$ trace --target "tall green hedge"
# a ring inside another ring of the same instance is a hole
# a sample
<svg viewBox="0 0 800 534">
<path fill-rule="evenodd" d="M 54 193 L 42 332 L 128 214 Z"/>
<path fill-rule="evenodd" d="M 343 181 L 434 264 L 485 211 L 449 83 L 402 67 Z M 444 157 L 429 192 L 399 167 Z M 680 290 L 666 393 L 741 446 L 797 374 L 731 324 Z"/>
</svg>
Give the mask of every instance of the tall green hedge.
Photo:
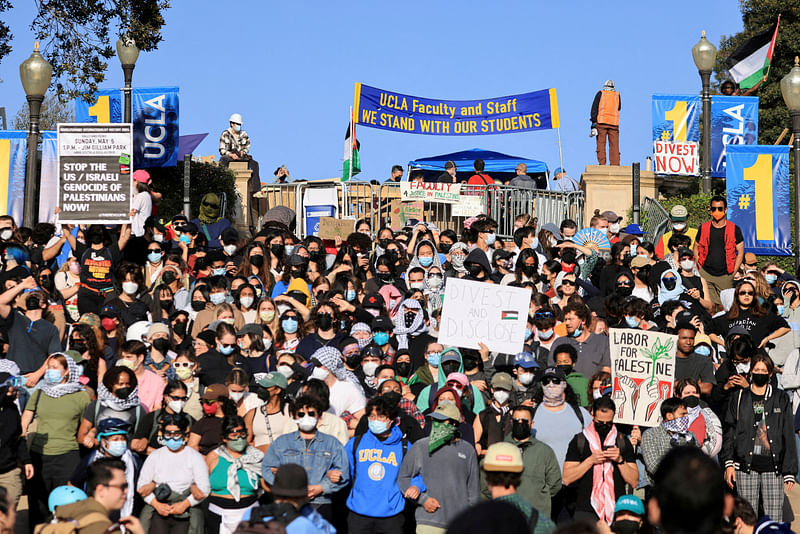
<svg viewBox="0 0 800 534">
<path fill-rule="evenodd" d="M 202 163 L 192 161 L 191 166 L 190 193 L 191 218 L 197 217 L 201 199 L 207 193 L 212 192 L 218 194 L 225 193 L 227 197 L 227 205 L 226 216 L 230 217 L 234 210 L 234 206 L 240 204 L 241 200 L 235 186 L 235 178 L 233 173 L 228 169 L 215 164 Z M 154 189 L 163 195 L 159 210 L 159 216 L 166 219 L 183 212 L 183 162 L 175 167 L 148 169 L 153 180 Z"/>
</svg>

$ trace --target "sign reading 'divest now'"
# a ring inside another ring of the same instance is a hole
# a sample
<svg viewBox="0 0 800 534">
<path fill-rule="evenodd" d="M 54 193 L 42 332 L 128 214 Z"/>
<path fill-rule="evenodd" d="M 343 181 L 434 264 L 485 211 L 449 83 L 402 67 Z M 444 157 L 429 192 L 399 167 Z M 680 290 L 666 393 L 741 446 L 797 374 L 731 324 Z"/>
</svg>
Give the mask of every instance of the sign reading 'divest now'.
<svg viewBox="0 0 800 534">
<path fill-rule="evenodd" d="M 492 351 L 510 354 L 515 354 L 522 351 L 523 347 L 531 294 L 531 289 L 513 287 L 465 280 L 449 277 L 445 291 L 438 340 L 442 345 L 479 349 L 479 343 L 485 344 Z"/>
<path fill-rule="evenodd" d="M 86 224 L 120 224 L 129 222 L 132 197 L 131 163 L 132 143 L 132 124 L 88 124 L 58 124 L 57 132 L 59 182 L 59 195 L 58 204 L 61 210 L 59 220 L 63 223 Z"/>
</svg>

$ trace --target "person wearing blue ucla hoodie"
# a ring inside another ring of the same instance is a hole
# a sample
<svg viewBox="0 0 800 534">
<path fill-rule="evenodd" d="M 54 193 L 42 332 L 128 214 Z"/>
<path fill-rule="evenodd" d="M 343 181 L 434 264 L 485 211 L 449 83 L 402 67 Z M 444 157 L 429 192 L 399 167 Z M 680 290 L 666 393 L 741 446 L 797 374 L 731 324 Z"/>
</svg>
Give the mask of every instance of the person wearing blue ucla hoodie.
<svg viewBox="0 0 800 534">
<path fill-rule="evenodd" d="M 394 423 L 398 415 L 399 407 L 380 396 L 370 400 L 366 406 L 365 412 L 368 418 L 368 431 L 349 440 L 345 447 L 350 465 L 350 477 L 353 482 L 349 496 L 346 503 L 350 511 L 348 518 L 348 527 L 350 533 L 373 532 L 380 532 L 388 534 L 403 534 L 405 498 L 397 483 L 400 466 L 408 446 L 401 431 Z"/>
</svg>

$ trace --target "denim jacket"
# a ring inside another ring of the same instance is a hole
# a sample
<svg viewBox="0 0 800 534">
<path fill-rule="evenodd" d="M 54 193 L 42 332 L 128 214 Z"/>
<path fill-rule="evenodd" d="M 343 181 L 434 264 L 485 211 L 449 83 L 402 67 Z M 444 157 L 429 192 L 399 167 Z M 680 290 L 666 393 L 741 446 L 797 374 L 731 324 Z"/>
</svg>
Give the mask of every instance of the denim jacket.
<svg viewBox="0 0 800 534">
<path fill-rule="evenodd" d="M 331 502 L 330 495 L 347 486 L 349 481 L 349 462 L 343 446 L 337 439 L 330 435 L 317 431 L 307 448 L 305 441 L 300 435 L 299 430 L 291 433 L 280 436 L 271 444 L 264 457 L 262 465 L 262 476 L 267 483 L 272 485 L 274 481 L 274 474 L 271 468 L 277 468 L 282 465 L 292 463 L 303 466 L 307 472 L 309 485 L 321 485 L 323 493 L 311 501 L 314 504 L 327 504 Z M 331 482 L 327 475 L 329 470 L 337 470 L 341 472 L 341 479 L 336 483 Z"/>
</svg>

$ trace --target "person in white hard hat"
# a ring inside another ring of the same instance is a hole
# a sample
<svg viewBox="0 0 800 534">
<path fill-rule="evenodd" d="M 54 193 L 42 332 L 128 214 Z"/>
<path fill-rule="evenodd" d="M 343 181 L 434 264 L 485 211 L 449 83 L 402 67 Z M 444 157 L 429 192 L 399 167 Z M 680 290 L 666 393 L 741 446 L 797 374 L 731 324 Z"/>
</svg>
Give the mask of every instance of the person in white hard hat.
<svg viewBox="0 0 800 534">
<path fill-rule="evenodd" d="M 227 168 L 232 161 L 245 161 L 252 172 L 250 184 L 250 204 L 252 221 L 250 226 L 254 226 L 258 216 L 258 200 L 251 195 L 260 191 L 261 185 L 258 162 L 250 154 L 250 140 L 248 135 L 242 128 L 242 116 L 238 113 L 233 113 L 229 119 L 229 127 L 221 133 L 219 142 L 220 164 Z"/>
</svg>

